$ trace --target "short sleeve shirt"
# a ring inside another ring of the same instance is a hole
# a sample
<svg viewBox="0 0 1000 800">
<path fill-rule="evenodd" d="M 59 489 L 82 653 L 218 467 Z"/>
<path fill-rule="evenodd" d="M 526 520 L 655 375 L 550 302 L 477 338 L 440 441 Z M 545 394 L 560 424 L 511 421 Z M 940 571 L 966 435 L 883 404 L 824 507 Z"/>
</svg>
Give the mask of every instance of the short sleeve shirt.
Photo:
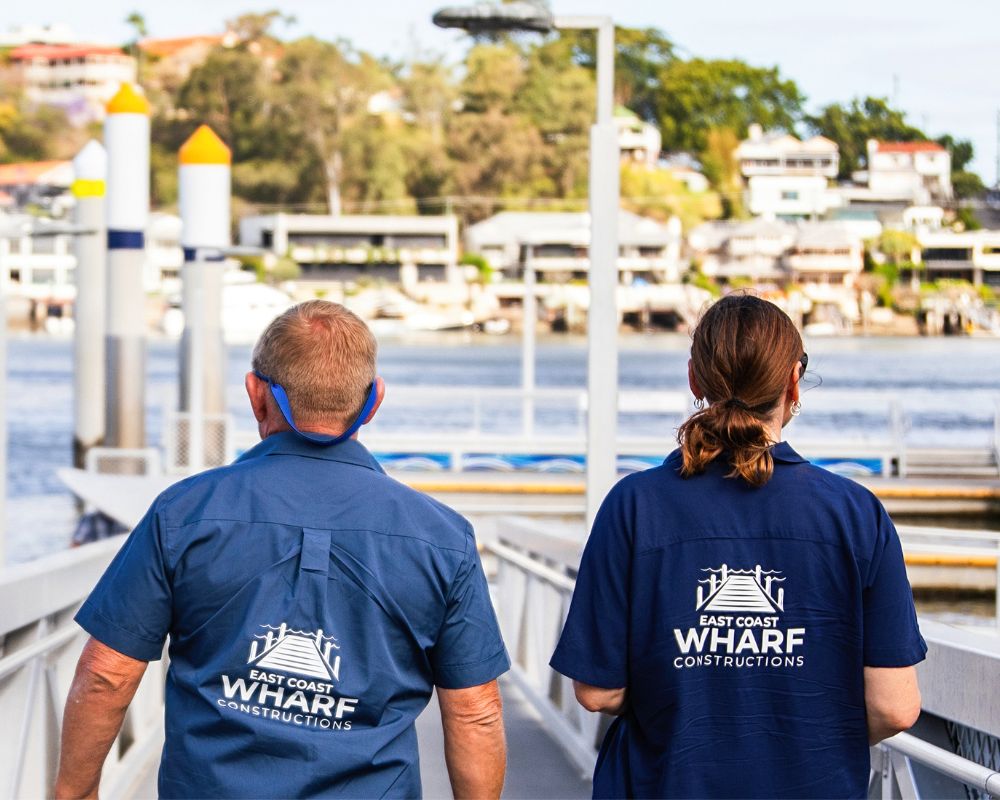
<svg viewBox="0 0 1000 800">
<path fill-rule="evenodd" d="M 595 774 L 595 797 L 865 797 L 869 773 L 863 668 L 911 666 L 925 657 L 898 537 L 878 499 L 860 485 L 810 465 L 783 442 L 773 448 L 773 478 L 760 489 L 725 475 L 731 470 L 722 458 L 710 464 L 704 474 L 685 479 L 680 476 L 681 456 L 677 450 L 660 467 L 627 477 L 612 490 L 598 514 L 582 560 L 567 621 L 551 663 L 562 674 L 600 688 L 627 688 L 627 709 L 606 735 Z"/>
<path fill-rule="evenodd" d="M 160 797 L 420 796 L 420 780 L 414 720 L 427 703 L 433 687 L 463 688 L 487 683 L 509 667 L 470 525 L 450 509 L 386 476 L 364 446 L 352 440 L 324 448 L 285 432 L 267 438 L 231 466 L 204 473 L 173 486 L 155 501 L 77 615 L 77 622 L 99 641 L 137 660 L 159 659 L 168 636 L 170 661 L 166 692 L 166 737 L 159 779 Z"/>
</svg>

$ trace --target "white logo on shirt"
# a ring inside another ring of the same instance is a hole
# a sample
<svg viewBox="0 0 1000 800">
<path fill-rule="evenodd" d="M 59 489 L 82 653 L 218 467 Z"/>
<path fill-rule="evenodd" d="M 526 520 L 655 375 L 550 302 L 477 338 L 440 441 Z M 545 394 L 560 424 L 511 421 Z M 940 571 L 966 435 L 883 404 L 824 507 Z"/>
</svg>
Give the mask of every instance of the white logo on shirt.
<svg viewBox="0 0 1000 800">
<path fill-rule="evenodd" d="M 290 629 L 284 621 L 278 628 L 262 624 L 267 633 L 255 635 L 251 644 L 248 662 L 262 669 L 272 669 L 327 680 L 339 680 L 340 658 L 338 654 L 331 663 L 331 651 L 340 649 L 334 636 L 325 636 L 322 629 L 312 632 Z"/>
<path fill-rule="evenodd" d="M 696 627 L 672 629 L 679 651 L 672 663 L 678 669 L 701 667 L 800 667 L 804 665 L 805 627 L 781 627 L 781 615 L 785 610 L 784 576 L 781 571 L 768 569 L 759 564 L 749 568 L 734 568 L 724 563 L 720 567 L 701 569 L 708 576 L 695 581 L 695 610 L 699 612 Z"/>
<path fill-rule="evenodd" d="M 296 629 L 283 622 L 277 626 L 259 625 L 265 632 L 252 635 L 245 671 L 235 670 L 236 674 L 221 674 L 221 692 L 215 701 L 220 708 L 265 720 L 324 730 L 352 730 L 351 717 L 356 711 L 360 699 L 345 696 L 333 685 L 341 680 L 341 666 L 340 645 L 335 637 L 327 634 L 321 629 L 314 631 Z"/>
<path fill-rule="evenodd" d="M 706 568 L 701 571 L 709 573 L 709 577 L 698 581 L 696 610 L 717 611 L 751 611 L 771 613 L 783 610 L 784 590 L 776 585 L 785 581 L 780 571 L 765 570 L 758 564 L 752 569 L 730 569 L 725 563 L 717 569 Z"/>
</svg>

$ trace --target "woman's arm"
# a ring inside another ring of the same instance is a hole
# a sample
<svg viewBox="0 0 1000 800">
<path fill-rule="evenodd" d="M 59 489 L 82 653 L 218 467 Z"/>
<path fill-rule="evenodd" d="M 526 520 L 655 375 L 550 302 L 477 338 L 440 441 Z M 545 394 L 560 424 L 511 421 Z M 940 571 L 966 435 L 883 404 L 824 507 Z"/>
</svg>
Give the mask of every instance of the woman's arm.
<svg viewBox="0 0 1000 800">
<path fill-rule="evenodd" d="M 908 729 L 915 723 L 920 713 L 921 703 L 915 668 L 911 666 L 899 668 L 878 668 L 865 666 L 864 671 L 864 684 L 868 731 L 870 744 L 874 745 L 886 738 Z"/>
<path fill-rule="evenodd" d="M 618 716 L 624 712 L 626 704 L 626 688 L 610 689 L 596 687 L 574 680 L 573 684 L 577 701 L 587 710 L 593 712 L 598 711 Z"/>
</svg>

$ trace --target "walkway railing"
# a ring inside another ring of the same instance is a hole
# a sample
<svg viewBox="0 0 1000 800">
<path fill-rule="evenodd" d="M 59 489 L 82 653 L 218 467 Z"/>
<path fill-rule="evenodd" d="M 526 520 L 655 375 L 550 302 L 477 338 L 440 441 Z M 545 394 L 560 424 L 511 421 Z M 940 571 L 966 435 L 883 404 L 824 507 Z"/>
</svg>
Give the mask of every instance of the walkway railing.
<svg viewBox="0 0 1000 800">
<path fill-rule="evenodd" d="M 63 706 L 86 635 L 73 621 L 73 616 L 125 539 L 117 537 L 0 571 L 0 709 L 0 798 L 49 797 L 56 773 Z M 126 797 L 158 757 L 162 741 L 162 713 L 165 666 L 163 661 L 152 663 L 128 711 L 123 728 L 107 760 L 101 788 L 102 798 Z"/>
<path fill-rule="evenodd" d="M 582 772 L 591 773 L 604 727 L 602 715 L 585 713 L 575 700 L 571 682 L 547 666 L 568 612 L 580 555 L 580 527 L 508 517 L 497 520 L 497 539 L 484 548 L 496 561 L 495 598 L 500 622 L 513 663 L 511 675 Z M 939 780 L 953 780 L 967 787 L 969 798 L 1000 796 L 1000 708 L 996 687 L 1000 685 L 1000 639 L 987 628 L 982 632 L 969 632 L 922 618 L 921 627 L 929 646 L 928 660 L 918 667 L 923 697 L 922 719 L 953 749 L 942 747 L 909 734 L 898 734 L 872 750 L 871 797 L 910 798 L 922 796 L 915 774 L 914 762 L 936 774 Z M 934 534 L 948 543 L 934 547 L 936 554 L 944 548 L 973 558 L 1000 551 L 1000 533 L 901 527 L 908 552 L 922 551 Z"/>
</svg>

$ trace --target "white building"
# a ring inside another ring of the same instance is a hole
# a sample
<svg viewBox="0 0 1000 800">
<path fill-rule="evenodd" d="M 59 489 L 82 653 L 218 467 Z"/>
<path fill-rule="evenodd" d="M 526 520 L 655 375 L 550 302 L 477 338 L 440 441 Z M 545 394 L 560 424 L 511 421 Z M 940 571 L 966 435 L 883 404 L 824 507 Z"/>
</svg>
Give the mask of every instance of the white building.
<svg viewBox="0 0 1000 800">
<path fill-rule="evenodd" d="M 748 221 L 719 221 L 703 223 L 692 230 L 687 238 L 693 259 L 699 263 L 701 271 L 707 276 L 726 282 L 736 279 L 749 279 L 759 282 L 779 281 L 787 277 L 781 259 L 795 241 L 796 229 L 794 225 L 780 220 L 755 219 Z"/>
<path fill-rule="evenodd" d="M 871 138 L 867 143 L 867 174 L 858 177 L 865 177 L 869 191 L 878 198 L 904 200 L 917 205 L 929 205 L 933 202 L 946 201 L 952 199 L 951 172 L 951 159 L 947 149 L 934 142 L 881 142 Z"/>
<path fill-rule="evenodd" d="M 985 284 L 1000 289 L 1000 231 L 990 230 L 956 232 L 940 230 L 936 231 L 917 231 L 917 238 L 921 248 L 921 255 L 927 281 L 942 278 L 965 279 L 977 285 Z"/>
<path fill-rule="evenodd" d="M 0 287 L 5 294 L 40 300 L 68 301 L 75 298 L 76 262 L 71 224 L 63 221 L 58 222 L 25 214 L 0 215 Z M 146 246 L 143 270 L 143 286 L 147 293 L 168 293 L 180 291 L 180 268 L 183 262 L 183 252 L 180 246 L 181 223 L 178 216 L 155 212 L 150 217 L 145 234 Z"/>
<path fill-rule="evenodd" d="M 650 167 L 655 166 L 659 158 L 662 145 L 662 137 L 657 127 L 640 119 L 635 113 L 624 107 L 617 107 L 614 114 L 614 123 L 616 127 L 619 149 L 622 160 L 644 164 Z"/>
<path fill-rule="evenodd" d="M 136 64 L 134 59 L 117 47 L 82 44 L 60 45 L 30 44 L 10 50 L 9 57 L 11 63 L 19 67 L 25 94 L 29 100 L 63 108 L 74 123 L 80 124 L 104 118 L 106 104 L 124 82 L 136 82 Z"/>
<path fill-rule="evenodd" d="M 799 219 L 820 217 L 840 204 L 840 197 L 829 189 L 830 181 L 837 176 L 839 165 L 839 149 L 833 141 L 820 136 L 803 141 L 787 133 L 764 133 L 759 125 L 750 125 L 749 139 L 742 141 L 735 153 L 747 185 L 746 198 L 747 205 L 752 214 L 769 219 Z"/>
<path fill-rule="evenodd" d="M 795 239 L 782 260 L 790 280 L 805 286 L 814 285 L 852 287 L 857 276 L 862 272 L 864 247 L 861 239 L 846 227 L 836 222 L 806 222 L 797 227 Z"/>
<path fill-rule="evenodd" d="M 370 281 L 401 285 L 407 291 L 431 284 L 465 286 L 458 264 L 458 220 L 455 216 L 301 215 L 280 213 L 245 217 L 239 223 L 240 244 L 264 248 L 279 256 L 289 256 L 301 266 L 301 281 L 346 284 Z"/>
<path fill-rule="evenodd" d="M 468 227 L 464 239 L 466 251 L 481 254 L 507 281 L 520 281 L 525 257 L 529 258 L 540 283 L 564 283 L 586 281 L 589 263 L 590 215 L 585 212 L 502 212 Z M 679 281 L 681 233 L 679 221 L 675 219 L 665 224 L 620 209 L 618 216 L 619 257 L 618 262 L 619 282 L 627 286 L 639 281 L 651 284 L 675 283 Z"/>
</svg>

